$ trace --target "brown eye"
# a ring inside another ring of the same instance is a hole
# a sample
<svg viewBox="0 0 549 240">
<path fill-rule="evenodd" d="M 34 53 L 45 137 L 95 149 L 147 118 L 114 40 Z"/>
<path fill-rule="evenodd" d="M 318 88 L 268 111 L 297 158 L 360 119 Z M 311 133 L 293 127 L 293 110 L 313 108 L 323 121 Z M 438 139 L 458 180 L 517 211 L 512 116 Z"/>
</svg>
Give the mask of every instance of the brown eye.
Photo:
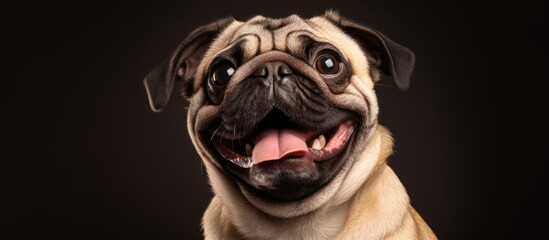
<svg viewBox="0 0 549 240">
<path fill-rule="evenodd" d="M 212 73 L 212 80 L 214 84 L 219 85 L 223 85 L 227 83 L 235 72 L 235 68 L 229 63 L 222 63 L 216 67 Z"/>
<path fill-rule="evenodd" d="M 335 74 L 339 72 L 340 68 L 340 63 L 338 59 L 334 56 L 330 54 L 322 54 L 316 59 L 315 64 L 316 69 L 322 74 Z"/>
</svg>

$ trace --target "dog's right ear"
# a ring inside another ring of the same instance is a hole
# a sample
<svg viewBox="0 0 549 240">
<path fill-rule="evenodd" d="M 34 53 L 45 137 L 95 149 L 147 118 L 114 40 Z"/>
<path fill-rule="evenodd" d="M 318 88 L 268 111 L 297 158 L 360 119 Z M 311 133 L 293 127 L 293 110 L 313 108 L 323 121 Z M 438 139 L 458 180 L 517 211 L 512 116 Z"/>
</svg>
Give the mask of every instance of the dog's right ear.
<svg viewBox="0 0 549 240">
<path fill-rule="evenodd" d="M 392 76 L 397 86 L 400 90 L 404 90 L 408 89 L 415 62 L 415 56 L 413 52 L 407 48 L 395 42 L 376 30 L 370 27 L 339 16 L 337 12 L 331 10 L 326 12 L 325 17 L 337 25 L 347 34 L 359 43 L 360 46 L 369 56 L 370 63 L 382 72 L 388 76 Z M 376 76 L 374 80 L 378 80 L 380 76 Z"/>
<path fill-rule="evenodd" d="M 221 31 L 227 26 L 235 20 L 229 17 L 201 27 L 195 30 L 184 39 L 178 46 L 170 58 L 164 61 L 161 65 L 154 69 L 145 77 L 144 82 L 147 92 L 151 108 L 154 112 L 158 112 L 162 111 L 169 101 L 173 89 L 174 81 L 181 81 L 181 91 L 183 96 L 188 100 L 194 92 L 193 85 L 196 70 L 202 58 L 210 45 Z"/>
</svg>

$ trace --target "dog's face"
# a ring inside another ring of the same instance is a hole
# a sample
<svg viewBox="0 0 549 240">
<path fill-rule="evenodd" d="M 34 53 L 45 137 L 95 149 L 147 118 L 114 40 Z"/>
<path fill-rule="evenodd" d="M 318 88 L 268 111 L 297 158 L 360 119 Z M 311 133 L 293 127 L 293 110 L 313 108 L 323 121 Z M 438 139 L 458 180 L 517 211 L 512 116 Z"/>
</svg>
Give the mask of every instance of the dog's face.
<svg viewBox="0 0 549 240">
<path fill-rule="evenodd" d="M 323 16 L 306 19 L 295 16 L 279 19 L 272 19 L 259 16 L 244 22 L 225 19 L 197 29 L 179 45 L 171 59 L 150 73 L 145 81 L 153 110 L 160 111 L 168 101 L 174 81 L 181 81 L 181 94 L 190 100 L 188 116 L 188 131 L 206 166 L 215 192 L 220 195 L 224 191 L 216 179 L 221 178 L 235 183 L 243 196 L 255 206 L 265 212 L 277 215 L 269 206 L 288 206 L 295 202 L 306 203 L 307 208 L 296 211 L 301 213 L 310 212 L 324 203 L 339 187 L 355 161 L 363 152 L 376 125 L 378 108 L 373 86 L 382 74 L 392 75 L 400 88 L 406 88 L 414 63 L 413 54 L 407 49 L 393 42 L 374 30 L 341 18 L 336 14 L 329 12 Z"/>
</svg>

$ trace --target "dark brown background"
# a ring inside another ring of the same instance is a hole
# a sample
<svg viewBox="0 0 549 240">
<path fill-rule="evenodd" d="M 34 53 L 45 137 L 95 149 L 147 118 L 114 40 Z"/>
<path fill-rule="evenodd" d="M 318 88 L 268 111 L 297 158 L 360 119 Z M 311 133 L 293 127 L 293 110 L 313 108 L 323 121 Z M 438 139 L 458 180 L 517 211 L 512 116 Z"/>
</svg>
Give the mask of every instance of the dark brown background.
<svg viewBox="0 0 549 240">
<path fill-rule="evenodd" d="M 546 228 L 549 198 L 542 195 L 549 187 L 543 175 L 547 168 L 547 56 L 547 38 L 540 34 L 548 29 L 541 4 L 522 1 L 510 4 L 498 2 L 392 1 L 316 1 L 307 3 L 292 1 L 227 1 L 216 3 L 201 0 L 191 4 L 181 0 L 168 3 L 88 3 L 84 4 L 40 3 L 2 4 L 2 137 L 7 143 L 2 146 L 1 234 L 15 238 L 34 236 L 79 239 L 200 239 L 200 217 L 211 197 L 203 168 L 186 133 L 185 101 L 176 95 L 163 114 L 150 112 L 142 81 L 146 73 L 166 58 L 182 39 L 195 28 L 219 18 L 231 15 L 242 20 L 258 14 L 274 17 L 283 17 L 293 13 L 306 17 L 320 14 L 327 8 L 339 9 L 343 15 L 374 27 L 416 52 L 417 62 L 411 89 L 404 93 L 385 85 L 377 87 L 381 108 L 381 123 L 392 131 L 396 140 L 396 152 L 389 161 L 411 195 L 412 203 L 441 239 L 462 239 L 529 238 Z"/>
</svg>

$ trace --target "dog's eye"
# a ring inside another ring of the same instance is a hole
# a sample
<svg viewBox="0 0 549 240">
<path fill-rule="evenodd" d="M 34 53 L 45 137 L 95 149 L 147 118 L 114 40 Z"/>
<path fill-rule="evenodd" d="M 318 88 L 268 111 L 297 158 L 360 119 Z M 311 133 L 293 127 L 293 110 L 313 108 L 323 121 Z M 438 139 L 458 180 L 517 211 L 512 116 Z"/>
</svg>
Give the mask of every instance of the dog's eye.
<svg viewBox="0 0 549 240">
<path fill-rule="evenodd" d="M 334 56 L 330 54 L 322 54 L 316 59 L 315 64 L 316 69 L 322 74 L 335 74 L 339 72 L 340 68 L 340 63 L 338 59 Z"/>
<path fill-rule="evenodd" d="M 218 85 L 222 85 L 226 84 L 234 73 L 235 72 L 235 68 L 229 63 L 222 63 L 216 67 L 212 73 L 212 79 L 214 84 Z"/>
</svg>

